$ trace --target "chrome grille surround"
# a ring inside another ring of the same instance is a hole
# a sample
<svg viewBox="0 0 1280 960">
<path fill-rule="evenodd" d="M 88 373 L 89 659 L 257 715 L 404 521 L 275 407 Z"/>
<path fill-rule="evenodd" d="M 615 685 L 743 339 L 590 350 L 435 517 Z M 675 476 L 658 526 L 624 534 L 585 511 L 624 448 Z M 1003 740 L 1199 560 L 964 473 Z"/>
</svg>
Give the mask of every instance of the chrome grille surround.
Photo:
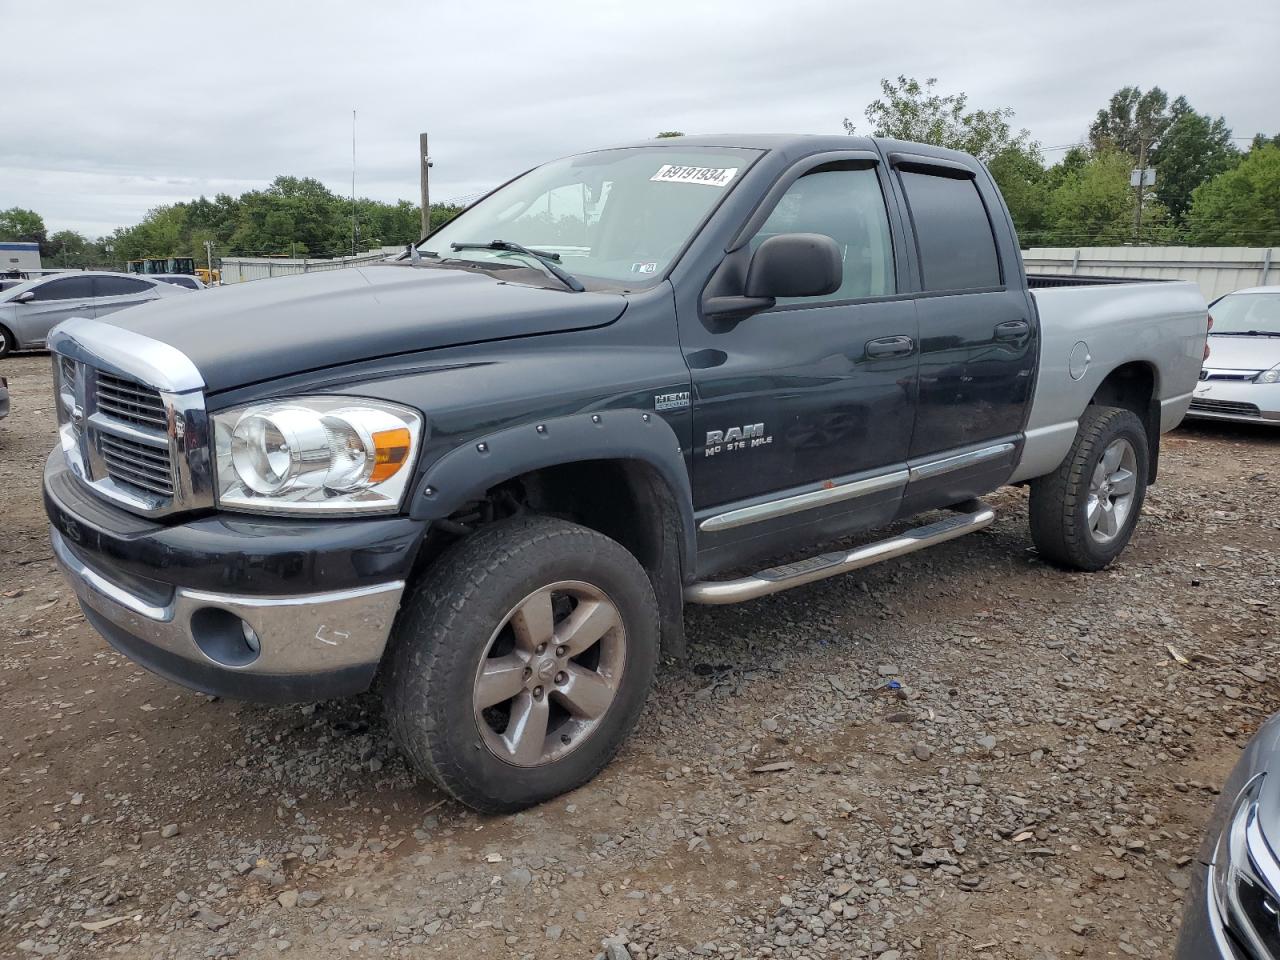
<svg viewBox="0 0 1280 960">
<path fill-rule="evenodd" d="M 56 406 L 62 450 L 73 473 L 100 496 L 140 515 L 156 517 L 214 506 L 210 424 L 205 410 L 202 379 L 191 360 L 171 345 L 95 320 L 74 317 L 55 328 L 47 343 L 53 355 Z"/>
</svg>

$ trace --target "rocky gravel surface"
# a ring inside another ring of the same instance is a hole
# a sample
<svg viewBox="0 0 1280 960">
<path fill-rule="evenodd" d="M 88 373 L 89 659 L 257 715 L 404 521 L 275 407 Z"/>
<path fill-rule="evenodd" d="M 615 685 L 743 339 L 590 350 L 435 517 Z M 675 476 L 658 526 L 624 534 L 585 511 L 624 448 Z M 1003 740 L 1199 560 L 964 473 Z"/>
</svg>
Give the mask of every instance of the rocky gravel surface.
<svg viewBox="0 0 1280 960">
<path fill-rule="evenodd" d="M 38 479 L 53 433 L 47 357 L 23 356 L 0 363 L 14 390 L 14 415 L 0 423 L 0 956 L 145 958 L 335 956 L 514 958 L 872 958 L 898 960 L 1167 956 L 1172 948 L 1190 863 L 1216 790 L 1249 735 L 1280 701 L 1276 675 L 1280 570 L 1280 434 L 1221 426 L 1185 427 L 1166 438 L 1164 466 L 1133 545 L 1111 570 L 1070 575 L 1041 563 L 1029 542 L 1024 491 L 1004 490 L 992 498 L 999 517 L 992 529 L 899 561 L 739 607 L 689 609 L 690 660 L 664 665 L 640 728 L 617 761 L 595 782 L 546 806 L 507 818 L 481 818 L 413 779 L 389 742 L 376 697 L 277 709 L 211 699 L 160 681 L 117 655 L 88 627 L 50 561 Z"/>
</svg>

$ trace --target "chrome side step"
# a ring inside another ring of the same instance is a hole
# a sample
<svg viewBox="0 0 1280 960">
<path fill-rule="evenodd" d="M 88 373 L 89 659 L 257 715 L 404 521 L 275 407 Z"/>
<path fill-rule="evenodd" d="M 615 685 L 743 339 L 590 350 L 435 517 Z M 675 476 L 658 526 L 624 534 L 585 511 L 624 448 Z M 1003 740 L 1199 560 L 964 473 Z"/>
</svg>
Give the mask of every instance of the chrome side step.
<svg viewBox="0 0 1280 960">
<path fill-rule="evenodd" d="M 736 603 L 768 595 L 899 557 L 986 528 L 994 521 L 994 511 L 984 504 L 978 504 L 978 510 L 958 514 L 887 539 L 862 546 L 850 552 L 830 553 L 766 569 L 743 578 L 729 581 L 700 581 L 687 586 L 684 591 L 685 602 L 716 605 Z"/>
</svg>

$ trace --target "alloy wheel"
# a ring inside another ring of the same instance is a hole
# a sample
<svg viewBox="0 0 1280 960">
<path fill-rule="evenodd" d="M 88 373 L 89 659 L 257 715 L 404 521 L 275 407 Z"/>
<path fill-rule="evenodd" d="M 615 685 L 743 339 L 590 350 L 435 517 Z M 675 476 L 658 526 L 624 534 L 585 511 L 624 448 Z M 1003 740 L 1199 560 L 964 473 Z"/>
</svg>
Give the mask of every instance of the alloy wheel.
<svg viewBox="0 0 1280 960">
<path fill-rule="evenodd" d="M 1135 449 L 1129 440 L 1122 437 L 1114 440 L 1107 446 L 1091 477 L 1086 508 L 1086 515 L 1091 536 L 1099 543 L 1107 543 L 1115 539 L 1124 528 L 1132 510 L 1137 481 L 1137 458 Z"/>
<path fill-rule="evenodd" d="M 510 611 L 490 639 L 477 670 L 472 692 L 475 718 L 485 746 L 497 757 L 516 766 L 533 767 L 556 761 L 581 745 L 596 729 L 619 693 L 626 656 L 626 633 L 618 608 L 599 588 L 581 581 L 558 581 L 529 594 Z"/>
</svg>

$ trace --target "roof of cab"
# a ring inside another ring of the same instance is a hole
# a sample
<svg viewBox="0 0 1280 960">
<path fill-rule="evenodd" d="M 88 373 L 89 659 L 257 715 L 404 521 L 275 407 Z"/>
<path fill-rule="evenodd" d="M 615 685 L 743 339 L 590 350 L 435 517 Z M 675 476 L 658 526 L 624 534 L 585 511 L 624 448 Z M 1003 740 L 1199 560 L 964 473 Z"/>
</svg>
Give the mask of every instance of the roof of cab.
<svg viewBox="0 0 1280 960">
<path fill-rule="evenodd" d="M 943 159 L 973 167 L 979 164 L 971 155 L 958 151 L 931 145 L 893 139 L 851 135 L 771 134 L 697 134 L 670 138 L 650 139 L 619 145 L 626 147 L 682 146 L 740 148 L 780 152 L 796 158 L 816 153 L 853 150 L 879 150 L 887 156 L 891 153 L 908 153 L 913 155 Z"/>
</svg>

